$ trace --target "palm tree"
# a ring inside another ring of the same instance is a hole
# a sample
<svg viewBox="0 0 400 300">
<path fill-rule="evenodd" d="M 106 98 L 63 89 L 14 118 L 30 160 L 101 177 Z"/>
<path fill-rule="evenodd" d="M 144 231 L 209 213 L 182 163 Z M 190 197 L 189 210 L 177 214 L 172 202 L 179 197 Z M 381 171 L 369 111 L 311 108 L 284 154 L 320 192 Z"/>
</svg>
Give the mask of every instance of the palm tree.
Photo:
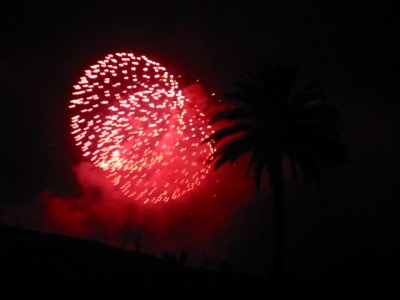
<svg viewBox="0 0 400 300">
<path fill-rule="evenodd" d="M 299 72 L 296 68 L 273 66 L 262 64 L 252 72 L 248 73 L 249 79 L 236 84 L 236 90 L 226 95 L 233 105 L 229 108 L 218 112 L 213 116 L 211 122 L 229 121 L 230 125 L 218 130 L 205 140 L 220 144 L 210 161 L 215 161 L 215 169 L 229 162 L 233 164 L 240 156 L 251 153 L 250 167 L 254 170 L 256 189 L 260 189 L 263 172 L 267 172 L 273 196 L 275 252 L 275 274 L 278 278 L 283 275 L 284 265 L 284 196 L 284 181 L 285 175 L 283 165 L 284 158 L 290 163 L 292 174 L 297 178 L 300 174 L 307 186 L 310 181 L 319 185 L 321 167 L 335 167 L 346 160 L 346 153 L 345 148 L 337 132 L 335 125 L 339 115 L 337 111 L 329 105 L 322 102 L 324 96 L 319 90 L 319 83 L 311 83 L 293 94 L 293 85 Z"/>
</svg>

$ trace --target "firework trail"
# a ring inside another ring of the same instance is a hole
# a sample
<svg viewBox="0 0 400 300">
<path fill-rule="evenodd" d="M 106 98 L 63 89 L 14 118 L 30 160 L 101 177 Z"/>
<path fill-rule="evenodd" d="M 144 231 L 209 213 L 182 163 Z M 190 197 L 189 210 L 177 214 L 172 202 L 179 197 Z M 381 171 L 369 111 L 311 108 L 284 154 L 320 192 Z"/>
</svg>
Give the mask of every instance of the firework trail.
<svg viewBox="0 0 400 300">
<path fill-rule="evenodd" d="M 174 76 L 158 63 L 149 59 L 145 56 L 137 56 L 131 53 L 110 54 L 87 69 L 74 88 L 73 97 L 70 101 L 72 134 L 78 147 L 81 148 L 83 157 L 89 160 L 97 167 L 104 170 L 111 182 L 120 189 L 125 196 L 131 199 L 152 203 L 163 202 L 178 198 L 199 185 L 205 179 L 211 167 L 204 162 L 215 152 L 211 143 L 204 144 L 200 143 L 211 134 L 212 130 L 204 114 L 195 103 L 183 95 Z"/>
</svg>

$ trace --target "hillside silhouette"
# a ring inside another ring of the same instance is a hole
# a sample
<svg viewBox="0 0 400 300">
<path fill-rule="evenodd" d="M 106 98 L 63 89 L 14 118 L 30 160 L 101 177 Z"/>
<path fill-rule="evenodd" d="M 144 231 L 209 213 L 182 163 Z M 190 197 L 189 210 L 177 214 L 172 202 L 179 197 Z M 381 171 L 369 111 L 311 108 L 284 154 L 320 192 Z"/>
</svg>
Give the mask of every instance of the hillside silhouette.
<svg viewBox="0 0 400 300">
<path fill-rule="evenodd" d="M 132 298 L 139 299 L 158 299 L 163 296 L 172 299 L 212 299 L 216 298 L 275 299 L 291 299 L 301 296 L 306 296 L 310 299 L 345 299 L 363 297 L 363 299 L 378 299 L 395 291 L 395 274 L 333 274 L 328 278 L 297 278 L 269 279 L 258 275 L 237 273 L 226 263 L 222 263 L 219 271 L 212 271 L 185 267 L 173 253 L 164 253 L 163 257 L 159 257 L 113 248 L 102 243 L 60 236 L 21 229 L 0 224 L 1 244 L 0 248 L 1 270 L 2 277 L 0 286 L 9 299 L 37 296 L 44 298 L 71 299 L 79 299 L 97 296 L 106 299 Z"/>
<path fill-rule="evenodd" d="M 179 254 L 165 252 L 162 257 L 158 257 L 111 247 L 101 243 L 16 228 L 0 224 L 1 247 L 0 255 L 3 278 L 2 287 L 10 287 L 14 285 L 23 286 L 31 283 L 35 283 L 35 291 L 28 289 L 11 289 L 18 295 L 47 295 L 59 298 L 79 298 L 84 295 L 101 296 L 108 298 L 129 295 L 141 295 L 140 299 L 144 299 L 167 295 L 169 299 L 203 299 L 211 295 L 231 295 L 249 288 L 254 291 L 259 291 L 265 289 L 265 281 L 260 276 L 236 274 L 228 267 L 222 264 L 219 272 L 185 267 L 184 262 L 187 254 L 183 253 L 183 261 L 179 259 Z"/>
</svg>

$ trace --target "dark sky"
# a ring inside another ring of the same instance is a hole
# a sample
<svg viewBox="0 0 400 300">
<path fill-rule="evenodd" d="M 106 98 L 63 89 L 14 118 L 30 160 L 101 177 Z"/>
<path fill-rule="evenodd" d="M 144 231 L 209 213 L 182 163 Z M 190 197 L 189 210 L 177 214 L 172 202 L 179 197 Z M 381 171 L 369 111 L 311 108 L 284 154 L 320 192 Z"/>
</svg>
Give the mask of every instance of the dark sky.
<svg viewBox="0 0 400 300">
<path fill-rule="evenodd" d="M 398 22 L 395 9 L 382 3 L 372 5 L 362 1 L 335 1 L 328 4 L 323 1 L 258 1 L 263 5 L 245 1 L 211 1 L 175 2 L 164 4 L 148 1 L 119 4 L 114 1 L 105 2 L 89 1 L 44 4 L 17 2 L 1 4 L 0 27 L 1 35 L 0 62 L 2 143 L 3 189 L 2 203 L 11 203 L 31 199 L 48 187 L 66 194 L 77 190 L 70 166 L 79 160 L 68 133 L 68 117 L 66 111 L 70 88 L 83 68 L 109 52 L 117 50 L 129 50 L 155 56 L 173 72 L 183 74 L 189 83 L 199 78 L 208 91 L 222 94 L 231 88 L 234 82 L 243 77 L 244 71 L 261 61 L 276 63 L 294 63 L 303 66 L 302 81 L 317 79 L 323 82 L 329 95 L 328 101 L 340 110 L 343 116 L 341 127 L 344 139 L 349 149 L 350 162 L 337 173 L 326 174 L 322 193 L 307 193 L 298 185 L 291 186 L 288 201 L 288 230 L 289 256 L 294 268 L 310 273 L 326 273 L 343 267 L 364 271 L 388 271 L 397 269 L 398 263 L 396 242 L 398 238 L 396 228 L 399 195 L 398 184 L 400 178 L 399 141 L 400 133 L 398 99 L 399 65 L 399 50 Z M 258 258 L 265 244 L 256 249 L 255 243 L 263 243 L 267 230 L 254 229 L 266 225 L 259 203 L 248 207 L 235 218 L 235 224 L 230 230 L 240 227 L 244 228 L 232 244 L 232 248 L 244 249 L 241 263 L 245 264 L 249 253 Z M 258 220 L 252 227 L 250 220 Z"/>
</svg>

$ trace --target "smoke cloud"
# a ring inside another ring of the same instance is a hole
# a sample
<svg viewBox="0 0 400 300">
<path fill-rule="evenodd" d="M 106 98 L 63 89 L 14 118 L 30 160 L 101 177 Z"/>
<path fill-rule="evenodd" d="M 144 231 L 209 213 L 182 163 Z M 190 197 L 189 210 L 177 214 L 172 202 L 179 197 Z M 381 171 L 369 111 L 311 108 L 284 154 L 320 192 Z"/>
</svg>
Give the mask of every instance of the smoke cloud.
<svg viewBox="0 0 400 300">
<path fill-rule="evenodd" d="M 189 264 L 196 266 L 214 261 L 218 262 L 226 258 L 226 252 L 231 242 L 231 237 L 226 234 L 232 219 L 254 193 L 254 188 L 251 178 L 246 177 L 246 163 L 240 162 L 235 166 L 226 166 L 216 171 L 211 171 L 205 181 L 196 189 L 177 199 L 166 203 L 145 203 L 128 199 L 110 182 L 105 173 L 88 162 L 82 162 L 73 168 L 81 192 L 79 196 L 73 197 L 59 195 L 56 191 L 46 190 L 36 200 L 9 208 L 0 218 L 3 222 L 28 228 L 73 237 L 99 241 L 112 246 L 161 256 L 164 251 L 179 253 L 183 248 L 189 255 Z M 201 85 L 195 84 L 184 90 L 185 95 L 202 108 L 208 115 L 215 110 L 210 103 L 210 98 Z"/>
</svg>

